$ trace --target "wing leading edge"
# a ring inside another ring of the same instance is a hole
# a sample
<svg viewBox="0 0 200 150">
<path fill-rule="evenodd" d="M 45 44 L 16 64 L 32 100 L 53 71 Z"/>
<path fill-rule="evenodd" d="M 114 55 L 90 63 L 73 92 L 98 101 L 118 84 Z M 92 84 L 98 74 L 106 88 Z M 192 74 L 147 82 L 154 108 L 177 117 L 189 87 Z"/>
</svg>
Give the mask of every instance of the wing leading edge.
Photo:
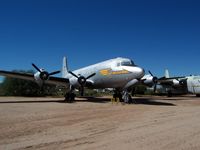
<svg viewBox="0 0 200 150">
<path fill-rule="evenodd" d="M 0 70 L 0 75 L 3 76 L 14 78 L 22 79 L 31 81 L 35 81 L 34 76 L 34 74 L 25 73 L 21 73 L 8 71 Z M 52 84 L 56 85 L 61 86 L 69 87 L 69 79 L 65 78 L 56 77 L 52 77 L 50 76 L 48 80 L 45 81 L 45 84 Z"/>
</svg>

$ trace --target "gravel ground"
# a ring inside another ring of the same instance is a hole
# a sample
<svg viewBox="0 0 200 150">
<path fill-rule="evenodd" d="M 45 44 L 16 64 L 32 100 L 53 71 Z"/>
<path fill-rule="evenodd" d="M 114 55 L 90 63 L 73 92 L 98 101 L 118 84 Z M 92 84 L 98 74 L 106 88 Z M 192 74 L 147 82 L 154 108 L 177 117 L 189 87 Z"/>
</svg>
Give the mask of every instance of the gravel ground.
<svg viewBox="0 0 200 150">
<path fill-rule="evenodd" d="M 46 150 L 64 149 L 77 150 L 92 150 L 96 149 L 105 150 L 119 150 L 126 149 L 130 150 L 134 149 L 139 150 L 200 150 L 200 99 L 194 96 L 174 97 L 171 98 L 156 96 L 150 97 L 135 97 L 136 104 L 130 104 L 130 105 L 118 103 L 113 104 L 110 102 L 108 97 L 100 98 L 77 98 L 76 103 L 63 103 L 62 98 L 35 98 L 13 97 L 0 97 L 0 149 L 5 150 L 16 149 L 23 150 L 23 149 L 30 150 L 34 149 Z"/>
</svg>

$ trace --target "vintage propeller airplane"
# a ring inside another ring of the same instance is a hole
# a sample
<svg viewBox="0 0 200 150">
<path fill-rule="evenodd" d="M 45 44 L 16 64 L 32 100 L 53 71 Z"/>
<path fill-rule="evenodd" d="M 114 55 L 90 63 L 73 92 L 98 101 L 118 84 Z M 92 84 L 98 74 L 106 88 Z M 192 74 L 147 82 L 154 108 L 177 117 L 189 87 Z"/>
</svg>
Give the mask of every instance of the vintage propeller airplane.
<svg viewBox="0 0 200 150">
<path fill-rule="evenodd" d="M 154 85 L 153 91 L 155 94 L 155 92 L 159 94 L 167 94 L 170 98 L 170 96 L 180 94 L 178 95 L 185 94 L 197 94 L 195 95 L 199 97 L 200 95 L 200 77 L 199 75 L 193 76 L 195 75 L 185 76 L 181 76 L 171 77 L 169 76 L 169 72 L 166 68 L 164 77 L 157 79 Z"/>
<path fill-rule="evenodd" d="M 134 63 L 131 59 L 125 58 L 120 57 L 108 60 L 95 64 L 73 71 L 68 70 L 66 58 L 65 56 L 63 59 L 62 73 L 62 77 L 53 77 L 53 75 L 60 73 L 62 71 L 55 71 L 50 73 L 42 69 L 40 69 L 34 64 L 31 65 L 38 71 L 34 74 L 20 73 L 8 71 L 0 70 L 0 75 L 8 77 L 16 78 L 34 81 L 40 86 L 44 84 L 54 84 L 58 86 L 63 86 L 68 89 L 65 96 L 65 101 L 70 101 L 74 100 L 74 89 L 78 89 L 83 96 L 84 94 L 84 88 L 87 87 L 94 89 L 99 89 L 110 88 L 114 89 L 114 96 L 124 100 L 128 101 L 130 96 L 129 97 L 128 89 L 141 81 L 145 84 L 151 84 L 155 82 L 156 78 L 152 75 L 148 76 L 144 76 L 144 69 L 134 64 Z"/>
</svg>

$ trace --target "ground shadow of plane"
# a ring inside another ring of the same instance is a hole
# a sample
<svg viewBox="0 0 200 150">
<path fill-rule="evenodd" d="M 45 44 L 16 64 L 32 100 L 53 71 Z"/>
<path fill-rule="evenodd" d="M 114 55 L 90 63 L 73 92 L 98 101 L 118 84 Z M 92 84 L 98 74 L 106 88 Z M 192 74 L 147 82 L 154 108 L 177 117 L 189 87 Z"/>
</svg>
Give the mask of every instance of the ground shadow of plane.
<svg viewBox="0 0 200 150">
<path fill-rule="evenodd" d="M 19 103 L 69 103 L 63 100 L 2 100 L 1 99 L 0 104 Z M 93 97 L 92 97 L 81 97 L 81 100 L 80 98 L 76 98 L 74 102 L 71 103 L 78 102 L 86 102 L 101 103 L 107 103 L 111 101 L 110 98 Z"/>
<path fill-rule="evenodd" d="M 161 102 L 159 101 L 146 98 L 133 98 L 133 103 L 131 104 L 141 104 L 150 105 L 154 105 L 169 106 L 176 106 L 175 104 L 166 102 Z M 75 102 L 86 102 L 101 103 L 107 103 L 111 101 L 111 99 L 110 98 L 94 97 L 80 97 L 85 99 L 80 100 L 75 100 Z"/>
<path fill-rule="evenodd" d="M 167 106 L 177 106 L 175 104 L 167 102 L 161 102 L 156 100 L 141 98 L 138 99 L 138 98 L 134 99 L 133 100 L 134 104 L 139 104 L 152 105 Z"/>
<path fill-rule="evenodd" d="M 184 95 L 182 96 L 176 96 L 165 98 L 165 100 L 173 101 L 177 101 L 186 100 L 187 101 L 199 99 L 200 98 L 193 95 L 189 96 L 191 95 L 188 96 L 187 94 L 186 96 Z"/>
<path fill-rule="evenodd" d="M 0 101 L 0 104 L 4 104 L 8 103 L 6 104 L 13 103 L 63 103 L 63 100 L 34 100 L 28 101 L 30 100 L 20 101 L 15 100 L 13 101 Z"/>
<path fill-rule="evenodd" d="M 75 102 L 87 102 L 100 103 L 107 103 L 111 101 L 111 99 L 110 98 L 100 97 L 84 97 L 86 96 L 80 98 L 84 98 L 82 99 L 75 99 Z"/>
<path fill-rule="evenodd" d="M 170 106 L 176 106 L 175 104 L 166 102 L 160 102 L 156 100 L 156 101 L 151 99 L 143 98 L 134 98 L 133 100 L 133 104 L 138 104 L 153 105 Z M 4 101 L 0 101 L 0 104 L 4 104 L 8 103 L 6 104 L 13 103 L 67 103 L 66 101 L 62 100 L 11 100 L 7 101 L 3 100 Z M 112 100 L 110 98 L 98 97 L 81 97 L 81 99 L 79 98 L 74 100 L 76 101 L 73 102 L 84 102 L 101 103 L 108 103 Z"/>
</svg>

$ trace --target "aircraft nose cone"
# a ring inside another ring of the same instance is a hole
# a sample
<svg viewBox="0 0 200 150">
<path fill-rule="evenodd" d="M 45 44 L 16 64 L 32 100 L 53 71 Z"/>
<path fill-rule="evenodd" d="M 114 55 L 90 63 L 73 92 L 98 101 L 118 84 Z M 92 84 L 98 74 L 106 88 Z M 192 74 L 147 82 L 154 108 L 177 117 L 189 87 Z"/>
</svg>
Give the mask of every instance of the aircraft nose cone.
<svg viewBox="0 0 200 150">
<path fill-rule="evenodd" d="M 137 67 L 137 70 L 138 78 L 142 78 L 144 76 L 145 72 L 143 68 Z"/>
<path fill-rule="evenodd" d="M 140 67 L 134 66 L 135 67 L 130 67 L 126 66 L 122 69 L 128 70 L 128 71 L 133 73 L 136 79 L 137 77 L 138 79 L 143 77 L 145 73 L 144 69 Z"/>
</svg>

